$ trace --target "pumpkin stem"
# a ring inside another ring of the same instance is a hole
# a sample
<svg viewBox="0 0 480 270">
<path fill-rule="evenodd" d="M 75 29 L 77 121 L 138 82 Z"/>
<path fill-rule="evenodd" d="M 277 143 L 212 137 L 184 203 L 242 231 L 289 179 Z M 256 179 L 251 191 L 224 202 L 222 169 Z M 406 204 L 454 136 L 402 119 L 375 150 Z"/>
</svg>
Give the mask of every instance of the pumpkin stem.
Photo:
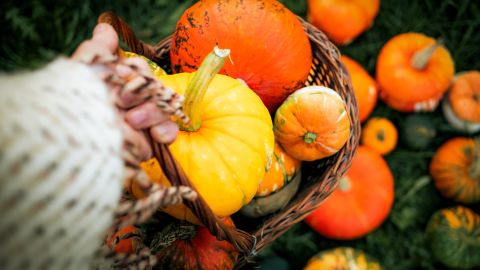
<svg viewBox="0 0 480 270">
<path fill-rule="evenodd" d="M 349 177 L 347 176 L 343 176 L 345 177 L 340 178 L 338 186 L 341 191 L 345 192 L 350 190 L 351 186 L 351 181 Z"/>
<path fill-rule="evenodd" d="M 317 136 L 316 134 L 311 132 L 306 132 L 304 136 L 304 140 L 307 144 L 311 144 L 312 143 L 316 140 Z"/>
<path fill-rule="evenodd" d="M 190 118 L 190 123 L 188 124 L 179 123 L 180 129 L 186 131 L 195 131 L 199 129 L 201 125 L 201 104 L 210 83 L 222 67 L 226 59 L 230 53 L 230 49 L 221 49 L 215 46 L 212 52 L 205 57 L 198 70 L 194 74 L 185 92 L 184 111 L 186 115 Z"/>
<path fill-rule="evenodd" d="M 158 252 L 163 248 L 170 245 L 177 240 L 190 240 L 194 238 L 197 233 L 197 229 L 193 224 L 186 222 L 181 221 L 179 222 L 172 222 L 168 224 L 161 230 L 155 233 L 151 242 L 150 247 L 153 252 Z"/>
<path fill-rule="evenodd" d="M 443 40 L 439 39 L 438 38 L 434 44 L 422 49 L 414 54 L 411 61 L 411 66 L 416 69 L 419 70 L 424 70 L 427 65 L 430 59 L 437 48 L 443 45 Z"/>
</svg>

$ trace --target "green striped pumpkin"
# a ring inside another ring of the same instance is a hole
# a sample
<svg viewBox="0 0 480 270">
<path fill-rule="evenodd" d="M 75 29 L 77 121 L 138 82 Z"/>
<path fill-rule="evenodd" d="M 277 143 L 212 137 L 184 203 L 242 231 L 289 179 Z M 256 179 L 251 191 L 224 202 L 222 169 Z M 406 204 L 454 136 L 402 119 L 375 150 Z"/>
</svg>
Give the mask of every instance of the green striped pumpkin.
<svg viewBox="0 0 480 270">
<path fill-rule="evenodd" d="M 303 270 L 380 270 L 381 268 L 380 264 L 367 255 L 365 252 L 348 247 L 340 247 L 321 252 L 310 259 L 306 266 Z"/>
<path fill-rule="evenodd" d="M 427 241 L 432 253 L 436 259 L 446 266 L 453 269 L 478 269 L 480 266 L 480 216 L 468 208 L 461 206 L 457 206 L 452 208 L 442 209 L 433 214 L 428 223 L 426 231 Z"/>
</svg>

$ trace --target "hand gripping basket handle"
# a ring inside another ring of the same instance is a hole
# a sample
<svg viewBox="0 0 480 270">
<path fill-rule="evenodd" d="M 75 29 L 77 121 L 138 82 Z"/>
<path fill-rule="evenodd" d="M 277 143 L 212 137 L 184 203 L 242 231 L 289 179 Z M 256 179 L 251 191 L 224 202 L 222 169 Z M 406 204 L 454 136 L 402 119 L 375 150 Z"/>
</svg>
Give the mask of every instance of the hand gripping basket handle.
<svg viewBox="0 0 480 270">
<path fill-rule="evenodd" d="M 211 233 L 221 240 L 226 240 L 234 245 L 238 251 L 248 255 L 255 251 L 255 246 L 256 240 L 254 236 L 244 231 L 224 225 L 222 221 L 218 219 L 199 193 L 197 199 L 193 201 L 185 201 L 185 205 L 192 211 L 209 230 Z M 133 52 L 146 57 L 153 61 L 157 60 L 156 51 L 152 46 L 137 39 L 135 35 L 127 23 L 122 19 L 112 12 L 103 12 L 98 19 L 98 23 L 108 23 L 113 27 L 119 36 L 119 38 L 125 42 Z M 174 186 L 186 186 L 196 191 L 181 167 L 176 161 L 169 149 L 167 145 L 155 143 L 150 136 L 149 132 L 145 132 L 153 149 L 154 155 L 166 176 Z"/>
<path fill-rule="evenodd" d="M 142 55 L 156 62 L 156 54 L 155 50 L 152 45 L 147 44 L 142 41 L 138 39 L 130 27 L 123 19 L 119 17 L 111 11 L 107 11 L 102 13 L 98 18 L 98 23 L 107 23 L 111 25 L 115 30 L 119 36 L 120 39 L 125 42 L 132 52 L 137 54 Z"/>
</svg>

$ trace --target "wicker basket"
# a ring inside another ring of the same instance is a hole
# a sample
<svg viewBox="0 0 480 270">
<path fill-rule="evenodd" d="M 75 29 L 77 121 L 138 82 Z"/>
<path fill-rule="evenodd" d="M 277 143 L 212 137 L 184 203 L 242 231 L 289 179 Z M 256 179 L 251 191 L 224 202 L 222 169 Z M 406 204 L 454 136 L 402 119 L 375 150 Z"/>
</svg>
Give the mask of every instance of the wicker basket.
<svg viewBox="0 0 480 270">
<path fill-rule="evenodd" d="M 287 206 L 273 214 L 263 218 L 249 219 L 242 216 L 233 216 L 237 228 L 226 227 L 213 214 L 201 197 L 194 201 L 185 203 L 210 231 L 214 235 L 219 239 L 226 240 L 234 244 L 241 253 L 236 267 L 240 268 L 248 263 L 256 253 L 268 245 L 295 224 L 301 221 L 312 211 L 329 196 L 336 186 L 338 179 L 344 175 L 349 167 L 359 142 L 360 132 L 360 125 L 355 97 L 348 74 L 344 66 L 340 61 L 340 53 L 324 34 L 301 18 L 299 18 L 309 38 L 312 47 L 313 61 L 311 70 L 305 85 L 323 85 L 336 90 L 346 103 L 351 126 L 350 138 L 342 149 L 336 154 L 328 158 L 312 162 L 304 162 L 302 166 L 302 181 L 299 191 Z M 171 44 L 171 35 L 154 46 L 148 45 L 137 39 L 127 24 L 113 13 L 107 12 L 100 15 L 99 22 L 106 22 L 111 24 L 125 43 L 129 46 L 131 51 L 144 56 L 154 61 L 167 71 L 171 71 L 170 65 L 169 52 Z M 174 159 L 166 145 L 153 145 L 155 155 L 166 175 L 173 185 L 183 185 L 192 187 L 184 172 Z"/>
</svg>

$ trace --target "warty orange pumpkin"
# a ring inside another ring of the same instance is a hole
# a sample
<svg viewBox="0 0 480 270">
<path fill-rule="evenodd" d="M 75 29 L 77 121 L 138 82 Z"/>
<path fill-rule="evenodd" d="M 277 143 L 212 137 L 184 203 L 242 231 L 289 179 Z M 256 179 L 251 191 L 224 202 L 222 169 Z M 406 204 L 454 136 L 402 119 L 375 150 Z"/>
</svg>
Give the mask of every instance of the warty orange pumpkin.
<svg viewBox="0 0 480 270">
<path fill-rule="evenodd" d="M 436 108 L 442 96 L 447 90 L 450 85 L 453 78 L 454 70 L 454 63 L 450 54 L 446 48 L 432 38 L 419 33 L 411 32 L 398 35 L 389 40 L 383 47 L 380 52 L 377 60 L 376 71 L 376 78 L 380 88 L 380 98 L 389 106 L 396 110 L 405 112 L 420 111 L 431 111 Z"/>
<path fill-rule="evenodd" d="M 306 217 L 305 222 L 314 230 L 324 236 L 332 239 L 347 240 L 358 238 L 363 236 L 380 226 L 387 217 L 393 204 L 394 196 L 394 179 L 386 162 L 381 155 L 371 149 L 360 145 L 354 157 L 350 168 L 345 176 L 339 180 L 338 186 L 326 201 L 322 203 L 319 207 Z"/>
<path fill-rule="evenodd" d="M 226 75 L 215 75 L 228 54 L 223 50 L 216 48 L 213 53 L 208 55 L 197 72 L 193 73 L 182 73 L 163 76 L 159 78 L 165 86 L 169 87 L 178 93 L 185 94 L 184 110 L 190 119 L 190 126 L 180 125 L 180 131 L 176 140 L 169 147 L 174 156 L 182 167 L 194 187 L 217 216 L 222 217 L 231 215 L 250 202 L 256 193 L 259 183 L 263 178 L 273 156 L 274 140 L 271 118 L 268 111 L 258 96 L 243 83 Z M 141 165 L 153 181 L 170 186 L 156 161 L 150 161 Z M 185 219 L 198 224 L 198 219 L 183 205 L 163 209 L 164 211 L 180 219 Z"/>
<path fill-rule="evenodd" d="M 336 153 L 344 146 L 350 135 L 350 122 L 346 109 L 346 105 L 342 98 L 332 89 L 322 86 L 308 86 L 296 91 L 285 100 L 276 112 L 274 120 L 274 126 L 275 138 L 288 154 L 298 160 L 311 161 L 327 157 Z"/>
<path fill-rule="evenodd" d="M 373 110 L 377 102 L 378 94 L 378 90 L 376 82 L 374 80 L 368 73 L 359 63 L 347 56 L 341 55 L 341 60 L 345 65 L 350 76 L 353 88 L 357 102 L 359 114 L 359 119 L 362 123 L 366 120 Z"/>
<path fill-rule="evenodd" d="M 346 45 L 370 27 L 379 10 L 380 0 L 322 0 L 308 0 L 308 6 L 307 13 L 309 22 L 325 33 L 332 41 L 338 45 Z"/>
<path fill-rule="evenodd" d="M 480 71 L 473 70 L 458 74 L 454 79 L 452 86 L 448 92 L 442 103 L 442 107 L 445 117 L 451 126 L 459 130 L 473 133 L 480 130 Z"/>
<path fill-rule="evenodd" d="M 458 137 L 449 140 L 442 145 L 436 152 L 430 164 L 430 173 L 437 189 L 442 195 L 461 203 L 471 203 L 480 202 L 480 143 L 471 138 L 462 137 Z"/>
<path fill-rule="evenodd" d="M 170 56 L 173 72 L 192 72 L 200 65 L 201 60 L 210 50 L 215 45 L 231 49 L 231 60 L 226 62 L 220 73 L 244 80 L 249 87 L 257 93 L 272 114 L 275 110 L 290 93 L 303 86 L 312 64 L 312 55 L 309 41 L 298 18 L 280 2 L 273 0 L 232 0 L 228 1 L 206 0 L 201 0 L 186 10 L 180 18 L 173 35 Z"/>
</svg>

